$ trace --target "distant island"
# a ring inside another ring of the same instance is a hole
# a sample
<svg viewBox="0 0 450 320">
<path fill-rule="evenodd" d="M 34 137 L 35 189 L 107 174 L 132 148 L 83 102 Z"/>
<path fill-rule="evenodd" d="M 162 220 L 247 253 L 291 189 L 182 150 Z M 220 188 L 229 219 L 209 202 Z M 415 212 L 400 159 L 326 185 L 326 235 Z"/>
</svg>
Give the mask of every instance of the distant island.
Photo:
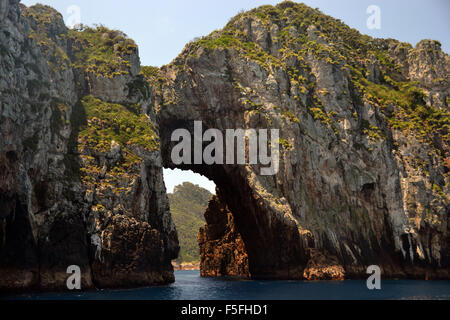
<svg viewBox="0 0 450 320">
<path fill-rule="evenodd" d="M 180 252 L 178 257 L 172 264 L 176 270 L 184 269 L 199 270 L 200 266 L 200 261 L 199 248 L 197 240 L 199 229 L 205 224 L 204 213 L 212 194 L 207 190 L 191 183 L 187 182 L 183 183 L 175 187 L 173 193 L 168 194 L 170 209 L 173 219 L 177 229 L 180 246 Z"/>
</svg>

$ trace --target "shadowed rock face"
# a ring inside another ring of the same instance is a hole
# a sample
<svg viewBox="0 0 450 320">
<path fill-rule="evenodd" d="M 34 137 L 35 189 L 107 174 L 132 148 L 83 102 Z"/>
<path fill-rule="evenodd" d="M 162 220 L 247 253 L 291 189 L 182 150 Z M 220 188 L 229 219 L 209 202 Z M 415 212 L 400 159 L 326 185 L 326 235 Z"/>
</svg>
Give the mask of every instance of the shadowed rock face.
<svg viewBox="0 0 450 320">
<path fill-rule="evenodd" d="M 275 7 L 262 7 L 234 17 L 224 29 L 187 45 L 180 56 L 149 79 L 156 91 L 155 104 L 161 129 L 162 154 L 165 167 L 175 167 L 171 160 L 171 133 L 178 128 L 187 128 L 193 137 L 193 122 L 202 120 L 204 129 L 216 128 L 225 133 L 225 129 L 280 128 L 281 159 L 279 172 L 273 176 L 260 176 L 259 165 L 183 165 L 178 167 L 195 171 L 215 181 L 222 205 L 230 210 L 208 210 L 207 226 L 199 234 L 203 275 L 234 274 L 241 269 L 243 276 L 247 276 L 245 267 L 237 265 L 240 260 L 230 248 L 245 247 L 250 275 L 255 278 L 328 279 L 364 277 L 368 265 L 379 264 L 385 277 L 449 278 L 449 246 L 448 131 L 444 127 L 448 122 L 449 56 L 441 51 L 439 42 L 424 40 L 415 47 L 393 40 L 374 39 L 360 34 L 337 21 L 303 5 L 285 2 Z M 233 215 L 234 227 L 230 225 L 229 211 Z M 222 249 L 213 248 L 216 242 Z"/>
<path fill-rule="evenodd" d="M 230 276 L 249 277 L 248 254 L 240 233 L 236 229 L 233 216 L 226 205 L 220 201 L 219 196 L 215 195 L 210 201 L 205 213 L 206 225 L 200 229 L 198 237 L 199 246 L 201 254 L 201 262 L 200 267 L 202 276 L 206 277 L 217 276 Z"/>
<path fill-rule="evenodd" d="M 0 279 L 0 290 L 66 290 L 67 267 L 78 264 L 82 273 L 81 289 L 138 286 L 174 282 L 171 262 L 178 254 L 178 242 L 175 228 L 170 216 L 168 201 L 164 184 L 155 115 L 151 107 L 151 91 L 142 76 L 137 75 L 140 67 L 136 44 L 119 32 L 106 29 L 67 30 L 60 14 L 51 8 L 39 5 L 27 8 L 14 0 L 0 0 Z M 109 52 L 110 56 L 98 56 L 97 48 Z M 89 64 L 93 57 L 97 59 L 93 65 Z M 133 135 L 132 128 L 139 134 Z"/>
</svg>

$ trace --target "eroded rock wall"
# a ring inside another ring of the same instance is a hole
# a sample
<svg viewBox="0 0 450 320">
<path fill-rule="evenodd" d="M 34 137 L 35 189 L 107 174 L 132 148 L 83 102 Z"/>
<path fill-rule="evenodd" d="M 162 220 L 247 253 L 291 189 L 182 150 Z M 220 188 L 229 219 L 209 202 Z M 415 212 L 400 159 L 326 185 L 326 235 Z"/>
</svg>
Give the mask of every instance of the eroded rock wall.
<svg viewBox="0 0 450 320">
<path fill-rule="evenodd" d="M 250 277 L 248 266 L 248 256 L 243 239 L 236 227 L 233 216 L 229 210 L 226 204 L 220 201 L 219 196 L 215 195 L 210 201 L 205 213 L 206 225 L 200 229 L 198 237 L 201 261 L 200 264 L 201 275 L 204 277 L 219 276 L 229 276 Z"/>
<path fill-rule="evenodd" d="M 339 279 L 365 276 L 366 266 L 378 263 L 385 277 L 449 278 L 450 251 L 449 230 L 449 57 L 435 40 L 423 40 L 414 47 L 394 40 L 372 39 L 305 5 L 286 2 L 274 7 L 266 6 L 235 16 L 224 29 L 189 44 L 170 65 L 140 72 L 137 46 L 121 32 L 101 27 L 66 30 L 61 15 L 51 8 L 37 5 L 27 9 L 15 0 L 0 0 L 0 289 L 65 289 L 66 266 L 79 264 L 83 273 L 82 287 L 121 287 L 173 282 L 172 260 L 179 250 L 162 177 L 162 166 L 193 170 L 214 180 L 219 191 L 206 213 L 208 224 L 200 231 L 203 275 L 236 275 L 275 279 Z M 171 135 L 174 129 L 185 128 L 193 134 L 193 121 L 202 121 L 203 129 L 280 129 L 280 170 L 273 176 L 261 176 L 261 165 L 175 165 L 171 160 Z"/>
<path fill-rule="evenodd" d="M 262 278 L 322 278 L 363 277 L 368 265 L 379 264 L 385 277 L 449 278 L 449 237 L 448 130 L 449 58 L 435 41 L 421 41 L 416 47 L 393 40 L 372 39 L 315 10 L 299 4 L 285 2 L 275 7 L 266 6 L 238 15 L 222 30 L 187 45 L 182 54 L 150 80 L 158 90 L 156 102 L 163 144 L 162 149 L 165 165 L 172 167 L 170 135 L 175 128 L 187 128 L 193 136 L 193 121 L 202 121 L 204 129 L 215 128 L 224 133 L 226 129 L 275 128 L 280 130 L 281 155 L 279 172 L 272 176 L 260 176 L 260 165 L 185 165 L 180 167 L 197 171 L 214 180 L 231 212 L 247 249 L 250 275 Z M 221 268 L 216 264 L 203 265 L 202 274 L 214 274 Z M 314 265 L 332 266 L 337 272 L 313 272 Z M 228 219 L 222 219 L 222 229 L 227 229 Z"/>
</svg>

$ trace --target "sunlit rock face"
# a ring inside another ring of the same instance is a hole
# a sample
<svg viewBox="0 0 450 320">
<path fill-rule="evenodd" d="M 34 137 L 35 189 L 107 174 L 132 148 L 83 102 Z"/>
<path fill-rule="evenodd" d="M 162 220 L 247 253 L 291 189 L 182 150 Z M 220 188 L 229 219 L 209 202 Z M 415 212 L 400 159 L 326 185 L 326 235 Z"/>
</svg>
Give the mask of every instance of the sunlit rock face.
<svg viewBox="0 0 450 320">
<path fill-rule="evenodd" d="M 163 180 L 158 133 L 151 101 L 151 90 L 143 78 L 137 74 L 140 67 L 136 44 L 121 33 L 104 28 L 80 30 L 67 30 L 61 15 L 51 8 L 39 5 L 27 8 L 12 0 L 1 0 L 0 5 L 0 249 L 0 290 L 66 290 L 67 268 L 74 264 L 81 268 L 81 289 L 151 285 L 175 281 L 170 261 L 178 255 L 178 244 L 176 231 L 170 216 L 168 200 Z M 107 52 L 110 56 L 99 56 L 97 50 Z"/>
<path fill-rule="evenodd" d="M 140 68 L 137 45 L 122 33 L 102 27 L 67 30 L 60 14 L 47 6 L 24 7 L 14 0 L 0 0 L 0 290 L 66 289 L 67 266 L 78 265 L 82 272 L 82 288 L 126 287 L 167 283 L 174 280 L 172 261 L 180 251 L 162 176 L 162 167 L 190 169 L 214 180 L 219 190 L 205 213 L 207 223 L 199 234 L 202 276 L 226 275 L 272 279 L 336 279 L 363 277 L 368 265 L 380 265 L 384 277 L 423 278 L 449 278 L 449 121 L 449 57 L 437 41 L 425 40 L 414 46 L 394 40 L 372 39 L 305 5 L 284 2 L 275 7 L 266 6 L 235 16 L 224 29 L 189 44 L 172 63 L 161 68 Z M 201 121 L 204 129 L 279 129 L 280 169 L 273 175 L 261 175 L 262 164 L 175 165 L 171 158 L 173 130 L 184 128 L 194 135 L 194 121 Z"/>
<path fill-rule="evenodd" d="M 379 265 L 385 277 L 449 278 L 449 191 L 448 186 L 449 56 L 442 51 L 437 41 L 421 41 L 416 47 L 394 40 L 372 39 L 319 12 L 303 5 L 285 2 L 275 7 L 266 6 L 236 16 L 220 31 L 186 45 L 182 53 L 171 64 L 148 76 L 156 95 L 155 104 L 161 129 L 162 153 L 165 166 L 192 169 L 214 180 L 220 192 L 220 200 L 229 210 L 206 211 L 207 225 L 199 233 L 203 275 L 235 275 L 237 270 L 248 276 L 242 257 L 242 247 L 248 254 L 248 272 L 253 278 L 334 279 L 365 277 L 368 265 Z M 201 120 L 205 129 L 216 128 L 225 133 L 225 129 L 276 128 L 280 130 L 281 155 L 279 172 L 272 176 L 260 176 L 260 165 L 173 165 L 171 134 L 176 128 L 186 128 L 194 136 L 193 122 Z"/>
</svg>

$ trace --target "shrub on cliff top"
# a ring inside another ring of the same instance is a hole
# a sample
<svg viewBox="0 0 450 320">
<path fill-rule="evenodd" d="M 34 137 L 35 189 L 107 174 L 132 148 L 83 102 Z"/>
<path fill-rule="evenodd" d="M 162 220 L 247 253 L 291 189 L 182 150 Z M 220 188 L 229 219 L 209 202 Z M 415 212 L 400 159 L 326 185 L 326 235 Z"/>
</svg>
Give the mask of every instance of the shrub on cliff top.
<svg viewBox="0 0 450 320">
<path fill-rule="evenodd" d="M 84 27 L 77 29 L 69 30 L 69 37 L 72 42 L 72 52 L 75 67 L 83 69 L 87 72 L 91 72 L 95 74 L 110 77 L 123 74 L 129 74 L 130 65 L 130 56 L 137 51 L 137 46 L 134 41 L 130 39 L 123 33 L 119 31 L 109 29 L 103 26 L 97 26 L 96 28 Z"/>
<path fill-rule="evenodd" d="M 63 70 L 70 65 L 70 60 L 65 51 L 61 46 L 64 46 L 64 42 L 67 34 L 62 15 L 54 9 L 48 6 L 38 4 L 30 7 L 23 7 L 21 14 L 29 21 L 31 28 L 29 38 L 33 39 L 47 57 L 49 66 L 55 71 L 62 69 Z M 34 72 L 39 73 L 38 69 Z"/>
</svg>

